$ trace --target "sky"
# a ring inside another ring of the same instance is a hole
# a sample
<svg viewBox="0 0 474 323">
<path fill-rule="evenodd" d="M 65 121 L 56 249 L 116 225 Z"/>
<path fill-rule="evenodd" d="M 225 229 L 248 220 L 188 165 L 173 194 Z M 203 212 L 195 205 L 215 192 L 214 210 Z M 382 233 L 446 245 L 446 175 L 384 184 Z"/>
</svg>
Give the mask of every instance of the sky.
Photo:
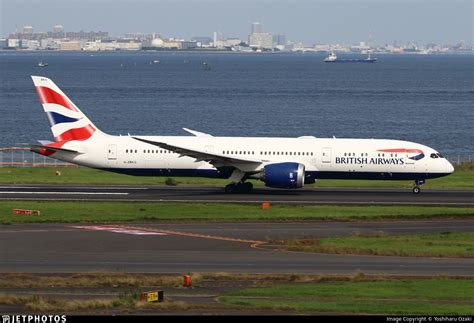
<svg viewBox="0 0 474 323">
<path fill-rule="evenodd" d="M 309 45 L 316 43 L 329 43 L 352 44 L 361 41 L 369 41 L 369 34 L 374 44 L 415 41 L 420 44 L 433 43 L 453 44 L 463 40 L 468 44 L 473 43 L 473 20 L 474 12 L 472 0 L 278 0 L 267 0 L 0 0 L 0 34 L 4 37 L 25 25 L 32 25 L 35 31 L 51 31 L 53 25 L 60 24 L 64 26 L 65 31 L 107 31 L 113 36 L 122 36 L 127 32 L 159 33 L 165 38 L 174 37 L 189 39 L 194 36 L 212 36 L 214 31 L 219 31 L 226 37 L 238 37 L 246 41 L 253 21 L 264 24 L 264 31 L 274 34 L 285 34 L 288 40 Z"/>
</svg>

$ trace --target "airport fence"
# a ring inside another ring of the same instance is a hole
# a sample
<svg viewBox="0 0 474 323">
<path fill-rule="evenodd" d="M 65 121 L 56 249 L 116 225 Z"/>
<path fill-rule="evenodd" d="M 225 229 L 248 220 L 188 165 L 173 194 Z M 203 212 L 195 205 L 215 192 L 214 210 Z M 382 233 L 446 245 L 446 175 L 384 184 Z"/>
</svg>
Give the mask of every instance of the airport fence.
<svg viewBox="0 0 474 323">
<path fill-rule="evenodd" d="M 59 161 L 56 159 L 45 156 L 40 155 L 31 151 L 27 148 L 21 148 L 11 147 L 9 148 L 0 148 L 0 167 L 51 167 L 68 166 L 74 167 L 78 166 L 75 164 Z"/>
<path fill-rule="evenodd" d="M 0 167 L 61 167 L 59 166 L 68 167 L 77 167 L 78 165 L 61 161 L 45 156 L 40 155 L 31 151 L 27 148 L 7 147 L 9 148 L 0 148 Z M 445 155 L 448 160 L 454 165 L 458 165 L 464 163 L 472 163 L 474 160 L 474 153 L 467 153 L 463 154 L 455 154 Z"/>
</svg>

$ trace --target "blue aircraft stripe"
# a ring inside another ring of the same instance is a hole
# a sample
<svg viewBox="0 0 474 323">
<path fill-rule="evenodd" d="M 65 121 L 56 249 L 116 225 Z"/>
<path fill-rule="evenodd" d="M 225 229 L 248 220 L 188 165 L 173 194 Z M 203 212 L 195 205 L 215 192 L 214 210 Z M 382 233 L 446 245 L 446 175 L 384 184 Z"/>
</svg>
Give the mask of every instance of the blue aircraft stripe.
<svg viewBox="0 0 474 323">
<path fill-rule="evenodd" d="M 79 119 L 67 117 L 63 115 L 53 112 L 47 112 L 48 118 L 50 122 L 51 125 L 55 125 L 57 124 L 64 123 L 75 122 L 79 120 Z"/>
<path fill-rule="evenodd" d="M 421 154 L 411 157 L 408 158 L 414 160 L 419 160 L 423 158 L 424 158 L 425 155 L 424 154 Z"/>
</svg>

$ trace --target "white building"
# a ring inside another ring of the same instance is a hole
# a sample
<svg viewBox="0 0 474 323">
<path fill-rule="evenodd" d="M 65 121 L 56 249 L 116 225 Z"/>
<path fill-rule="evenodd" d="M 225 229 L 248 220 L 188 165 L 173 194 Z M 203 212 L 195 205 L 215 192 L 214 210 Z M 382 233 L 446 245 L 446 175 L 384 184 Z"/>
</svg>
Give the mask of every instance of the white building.
<svg viewBox="0 0 474 323">
<path fill-rule="evenodd" d="M 59 46 L 59 50 L 64 51 L 79 51 L 82 49 L 82 45 L 80 41 L 61 41 Z"/>
<path fill-rule="evenodd" d="M 273 41 L 272 34 L 268 33 L 252 33 L 249 37 L 249 47 L 255 47 L 261 49 L 272 49 L 273 47 Z"/>
<path fill-rule="evenodd" d="M 19 48 L 20 46 L 20 39 L 10 38 L 9 38 L 7 43 L 7 47 L 14 48 Z"/>
<path fill-rule="evenodd" d="M 20 47 L 23 49 L 31 50 L 35 50 L 39 49 L 40 45 L 40 43 L 38 40 L 34 40 L 22 39 L 20 43 Z"/>
<path fill-rule="evenodd" d="M 40 41 L 40 48 L 44 49 L 48 49 L 55 50 L 59 49 L 59 48 L 61 41 L 56 39 L 50 38 L 45 38 Z"/>
<path fill-rule="evenodd" d="M 104 41 L 98 40 L 96 41 L 90 41 L 86 43 L 83 47 L 85 51 L 106 51 L 125 50 L 130 51 L 141 50 L 142 46 L 142 42 L 130 41 Z"/>
<path fill-rule="evenodd" d="M 26 34 L 33 34 L 34 30 L 32 26 L 24 26 L 23 29 L 23 33 Z"/>
</svg>

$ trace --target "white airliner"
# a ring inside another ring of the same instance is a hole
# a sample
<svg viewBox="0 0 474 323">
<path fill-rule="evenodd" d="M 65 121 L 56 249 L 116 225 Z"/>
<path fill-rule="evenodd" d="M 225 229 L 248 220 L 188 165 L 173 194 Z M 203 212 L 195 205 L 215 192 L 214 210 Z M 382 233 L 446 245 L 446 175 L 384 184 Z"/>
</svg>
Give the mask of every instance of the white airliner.
<svg viewBox="0 0 474 323">
<path fill-rule="evenodd" d="M 269 187 L 288 189 L 300 188 L 319 179 L 413 180 L 415 184 L 413 190 L 414 194 L 421 192 L 419 186 L 427 179 L 445 176 L 453 172 L 454 168 L 440 153 L 429 147 L 412 142 L 395 140 L 318 138 L 307 136 L 294 138 L 238 137 L 218 137 L 184 128 L 191 136 L 114 136 L 106 134 L 99 130 L 59 88 L 48 77 L 32 76 L 33 81 L 41 102 L 50 122 L 55 142 L 40 141 L 40 145 L 30 145 L 32 151 L 64 161 L 93 168 L 124 174 L 142 176 L 190 176 L 216 178 L 228 178 L 231 183 L 225 187 L 225 193 L 252 191 L 252 185 L 247 179 L 260 179 Z"/>
</svg>

